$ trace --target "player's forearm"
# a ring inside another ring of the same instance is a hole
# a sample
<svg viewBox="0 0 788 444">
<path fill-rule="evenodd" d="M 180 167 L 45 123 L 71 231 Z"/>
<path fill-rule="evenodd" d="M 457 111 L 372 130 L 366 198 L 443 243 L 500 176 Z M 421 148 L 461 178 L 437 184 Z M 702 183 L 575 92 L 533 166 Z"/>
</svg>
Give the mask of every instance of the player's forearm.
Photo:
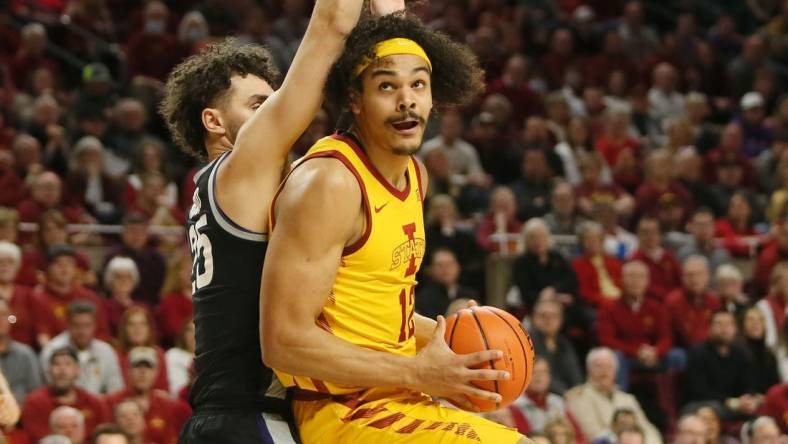
<svg viewBox="0 0 788 444">
<path fill-rule="evenodd" d="M 437 322 L 434 320 L 416 313 L 414 314 L 415 324 L 415 335 L 417 347 L 419 350 L 429 342 L 435 329 Z"/>
<path fill-rule="evenodd" d="M 266 365 L 295 376 L 305 376 L 338 384 L 365 387 L 389 386 L 400 387 L 410 387 L 415 379 L 415 358 L 367 349 L 348 342 L 315 326 L 309 328 L 293 330 L 290 334 L 280 334 L 275 342 L 264 341 L 264 358 Z"/>
</svg>

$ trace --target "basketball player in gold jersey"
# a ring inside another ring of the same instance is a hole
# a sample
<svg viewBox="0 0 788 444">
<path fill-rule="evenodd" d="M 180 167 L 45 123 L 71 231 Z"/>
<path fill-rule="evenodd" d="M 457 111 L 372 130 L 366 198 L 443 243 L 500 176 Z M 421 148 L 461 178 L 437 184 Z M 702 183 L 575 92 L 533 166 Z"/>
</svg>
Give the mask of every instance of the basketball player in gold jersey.
<svg viewBox="0 0 788 444">
<path fill-rule="evenodd" d="M 412 155 L 418 150 L 434 100 L 437 105 L 463 103 L 480 92 L 482 74 L 472 53 L 443 35 L 432 32 L 417 21 L 399 14 L 360 23 L 347 39 L 345 52 L 331 71 L 327 88 L 329 100 L 349 111 L 349 129 L 318 141 L 287 177 L 272 205 L 270 242 L 263 273 L 261 296 L 261 337 L 264 360 L 293 393 L 293 413 L 303 443 L 510 443 L 529 442 L 517 432 L 459 410 L 442 407 L 429 395 L 446 398 L 470 410 L 469 396 L 499 401 L 499 395 L 475 388 L 471 380 L 504 380 L 510 376 L 502 371 L 470 369 L 476 365 L 500 358 L 500 351 L 489 351 L 456 356 L 444 343 L 445 320 L 440 316 L 436 322 L 413 313 L 415 277 L 424 253 L 423 199 L 428 185 L 424 169 Z"/>
</svg>

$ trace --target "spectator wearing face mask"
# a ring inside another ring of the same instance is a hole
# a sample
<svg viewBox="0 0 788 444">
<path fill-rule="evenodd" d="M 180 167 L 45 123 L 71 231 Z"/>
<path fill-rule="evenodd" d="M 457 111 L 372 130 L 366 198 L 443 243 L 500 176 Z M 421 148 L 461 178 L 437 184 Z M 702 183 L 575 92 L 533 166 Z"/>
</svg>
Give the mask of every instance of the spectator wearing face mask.
<svg viewBox="0 0 788 444">
<path fill-rule="evenodd" d="M 141 77 L 148 78 L 163 82 L 171 70 L 179 61 L 181 53 L 177 39 L 168 29 L 169 17 L 170 12 L 167 6 L 162 1 L 152 1 L 146 5 L 143 14 L 143 29 L 132 35 L 127 43 L 126 48 L 129 74 L 133 77 Z"/>
</svg>

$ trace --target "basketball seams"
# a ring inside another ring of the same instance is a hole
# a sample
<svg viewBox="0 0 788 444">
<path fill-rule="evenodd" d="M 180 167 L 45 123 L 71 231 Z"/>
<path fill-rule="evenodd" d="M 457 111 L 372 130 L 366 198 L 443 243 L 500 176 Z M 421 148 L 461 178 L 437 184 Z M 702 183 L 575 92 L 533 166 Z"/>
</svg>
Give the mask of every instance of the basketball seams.
<svg viewBox="0 0 788 444">
<path fill-rule="evenodd" d="M 526 384 L 529 382 L 531 369 L 529 365 L 526 351 L 525 346 L 520 336 L 513 326 L 502 316 L 494 310 L 488 310 L 503 321 L 512 331 L 517 338 L 520 344 L 523 355 L 524 364 L 525 376 L 523 380 L 520 392 L 521 394 L 526 388 Z"/>
<path fill-rule="evenodd" d="M 489 350 L 489 344 L 484 330 L 479 319 L 476 314 L 476 307 L 471 307 L 471 313 L 476 323 L 484 345 L 486 350 Z M 500 390 L 498 381 L 494 379 L 493 384 L 494 382 L 495 392 L 500 395 Z M 493 359 L 489 361 L 490 369 L 496 369 Z M 500 402 L 495 402 L 496 408 L 500 407 Z"/>
<path fill-rule="evenodd" d="M 459 325 L 461 317 L 463 313 L 463 310 L 459 310 L 457 314 L 453 324 L 452 327 L 449 339 L 449 343 L 448 344 L 449 348 L 452 348 L 453 338 L 454 340 L 454 335 L 458 325 Z"/>
</svg>

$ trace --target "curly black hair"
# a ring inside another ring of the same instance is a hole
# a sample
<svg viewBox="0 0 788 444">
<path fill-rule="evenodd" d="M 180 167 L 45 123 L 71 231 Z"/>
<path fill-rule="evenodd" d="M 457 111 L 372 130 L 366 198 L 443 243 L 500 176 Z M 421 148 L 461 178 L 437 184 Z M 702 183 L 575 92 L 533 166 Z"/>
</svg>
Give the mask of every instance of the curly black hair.
<svg viewBox="0 0 788 444">
<path fill-rule="evenodd" d="M 280 75 L 274 64 L 272 56 L 263 48 L 257 45 L 239 45 L 236 39 L 229 38 L 220 42 L 209 45 L 201 52 L 190 57 L 174 68 L 167 81 L 162 101 L 159 110 L 167 125 L 174 141 L 182 151 L 201 160 L 206 159 L 205 137 L 206 131 L 202 123 L 201 113 L 204 109 L 215 105 L 225 97 L 231 86 L 231 78 L 236 75 L 245 76 L 250 74 L 260 77 L 275 89 Z"/>
<path fill-rule="evenodd" d="M 333 66 L 328 78 L 325 91 L 328 104 L 336 111 L 343 112 L 348 110 L 351 91 L 361 91 L 361 81 L 354 73 L 355 68 L 366 57 L 374 57 L 373 48 L 379 42 L 393 38 L 406 38 L 414 41 L 422 47 L 430 59 L 432 66 L 432 89 L 433 101 L 436 106 L 442 107 L 467 104 L 484 90 L 484 71 L 480 68 L 477 58 L 468 47 L 454 41 L 447 35 L 430 29 L 416 18 L 405 13 L 399 13 L 361 21 L 347 38 L 345 50 Z"/>
</svg>

